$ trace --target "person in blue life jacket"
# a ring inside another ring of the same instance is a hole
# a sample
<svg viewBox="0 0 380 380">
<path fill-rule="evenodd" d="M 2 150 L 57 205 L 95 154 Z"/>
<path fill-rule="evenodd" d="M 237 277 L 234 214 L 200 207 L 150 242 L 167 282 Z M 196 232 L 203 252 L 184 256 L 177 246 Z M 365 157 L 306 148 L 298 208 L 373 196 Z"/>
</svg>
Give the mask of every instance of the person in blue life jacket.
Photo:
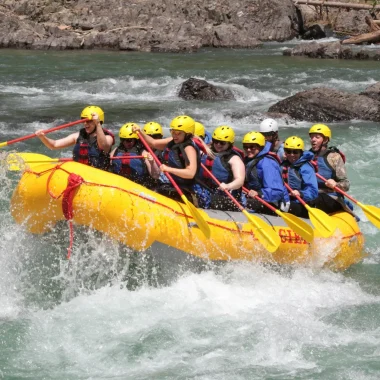
<svg viewBox="0 0 380 380">
<path fill-rule="evenodd" d="M 133 132 L 133 127 L 137 124 L 133 123 L 125 123 L 119 130 L 120 145 L 111 152 L 112 164 L 112 172 L 120 175 L 149 188 L 154 188 L 156 185 L 156 181 L 159 177 L 160 171 L 151 154 L 143 146 L 136 132 Z M 133 158 L 137 156 L 144 156 L 144 158 Z"/>
<path fill-rule="evenodd" d="M 226 194 L 225 190 L 229 191 L 240 203 L 241 201 L 242 188 L 245 178 L 245 167 L 241 156 L 238 152 L 234 150 L 235 132 L 231 127 L 224 125 L 216 128 L 213 133 L 211 147 L 212 155 L 203 154 L 201 158 L 202 163 L 216 178 L 220 182 L 220 186 L 213 180 L 208 172 L 202 168 L 200 170 L 200 184 L 205 185 L 201 198 L 198 191 L 199 204 L 201 208 L 206 208 L 217 209 L 227 211 L 238 211 L 238 209 Z"/>
<path fill-rule="evenodd" d="M 317 198 L 309 204 L 310 206 L 318 208 L 327 213 L 332 213 L 344 210 L 352 214 L 352 205 L 348 202 L 346 203 L 343 196 L 334 190 L 335 186 L 346 192 L 350 189 L 350 183 L 348 179 L 345 164 L 345 158 L 342 152 L 335 147 L 329 147 L 328 145 L 332 137 L 331 131 L 329 127 L 323 124 L 315 124 L 310 128 L 309 133 L 311 147 L 310 151 L 314 154 L 314 159 L 318 165 L 318 173 L 328 181 L 317 179 L 318 183 L 319 194 Z"/>
<path fill-rule="evenodd" d="M 104 112 L 99 106 L 88 106 L 81 111 L 81 119 L 90 119 L 84 123 L 84 128 L 77 132 L 71 134 L 66 137 L 56 140 L 46 137 L 43 130 L 37 130 L 35 133 L 43 143 L 47 147 L 52 150 L 62 149 L 70 146 L 74 146 L 73 151 L 73 160 L 99 169 L 108 170 L 110 167 L 110 153 L 112 146 L 115 142 L 113 134 L 102 126 L 104 122 Z"/>
<path fill-rule="evenodd" d="M 158 123 L 154 121 L 153 121 L 146 123 L 143 128 L 143 132 L 147 135 L 148 135 L 154 139 L 161 139 L 164 137 L 163 134 L 163 130 L 162 126 Z M 159 185 L 159 183 L 168 183 L 170 182 L 164 173 L 160 172 L 159 178 L 157 181 L 156 185 Z M 161 162 L 161 160 L 162 150 L 155 149 L 155 151 L 154 152 Z"/>
<path fill-rule="evenodd" d="M 265 138 L 265 140 L 271 143 L 270 151 L 275 153 L 279 156 L 281 163 L 284 158 L 284 143 L 279 139 L 278 130 L 278 124 L 276 120 L 269 118 L 262 121 L 259 127 L 259 131 Z"/>
<path fill-rule="evenodd" d="M 148 144 L 154 149 L 163 150 L 161 164 L 160 168 L 161 172 L 165 172 L 169 173 L 185 195 L 195 204 L 198 204 L 193 186 L 196 182 L 196 177 L 198 176 L 200 165 L 200 152 L 198 147 L 192 140 L 195 130 L 195 121 L 190 117 L 186 115 L 181 115 L 176 117 L 171 121 L 170 128 L 171 137 L 160 139 L 155 139 L 141 131 L 143 137 Z M 156 191 L 173 199 L 181 201 L 183 200 L 173 186 L 169 183 L 160 185 Z M 135 131 L 140 130 L 136 126 Z"/>
<path fill-rule="evenodd" d="M 315 169 L 311 162 L 315 155 L 309 151 L 304 151 L 304 142 L 299 136 L 291 136 L 284 141 L 284 148 L 285 158 L 281 165 L 284 182 L 288 183 L 292 190 L 290 193 L 290 207 L 288 212 L 303 218 L 308 218 L 308 212 L 304 206 L 296 199 L 296 195 L 308 203 L 314 200 L 318 197 L 318 187 L 317 178 L 315 174 Z"/>
<path fill-rule="evenodd" d="M 200 138 L 204 141 L 207 146 L 210 146 L 212 141 L 212 134 L 206 130 L 203 124 L 199 122 L 195 122 L 195 131 L 194 135 Z"/>
<path fill-rule="evenodd" d="M 289 210 L 290 200 L 288 192 L 284 185 L 279 160 L 277 155 L 270 151 L 271 143 L 265 141 L 265 137 L 260 132 L 248 132 L 243 139 L 243 147 L 245 154 L 244 162 L 246 169 L 246 186 L 249 191 L 247 195 L 246 208 L 255 212 L 273 215 L 277 215 L 253 197 L 258 196 L 282 211 L 286 212 Z"/>
</svg>

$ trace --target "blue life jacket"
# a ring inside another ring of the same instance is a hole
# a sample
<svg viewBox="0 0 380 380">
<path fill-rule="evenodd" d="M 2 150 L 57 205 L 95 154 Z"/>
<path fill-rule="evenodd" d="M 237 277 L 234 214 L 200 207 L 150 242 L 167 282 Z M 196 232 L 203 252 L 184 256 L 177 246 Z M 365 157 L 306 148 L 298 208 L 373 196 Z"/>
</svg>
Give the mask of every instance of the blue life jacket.
<svg viewBox="0 0 380 380">
<path fill-rule="evenodd" d="M 210 132 L 206 131 L 205 132 L 205 136 L 204 141 L 207 145 L 211 144 L 212 140 L 212 134 Z"/>
<path fill-rule="evenodd" d="M 257 156 L 252 159 L 246 157 L 244 161 L 246 166 L 246 185 L 249 190 L 254 190 L 261 193 L 262 198 L 268 202 L 274 203 L 283 202 L 289 202 L 289 197 L 288 192 L 284 185 L 281 172 L 278 156 L 274 153 L 270 151 L 271 143 L 267 142 L 264 147 L 264 148 Z"/>
<path fill-rule="evenodd" d="M 138 183 L 144 184 L 145 182 L 150 176 L 143 158 L 135 159 L 122 158 L 120 159 L 114 159 L 112 163 L 112 169 L 113 173 L 118 174 Z M 121 142 L 114 154 L 114 157 L 126 156 L 130 157 L 141 156 L 144 149 L 140 142 L 136 142 L 136 144 L 130 149 L 125 149 L 124 145 Z"/>
<path fill-rule="evenodd" d="M 99 148 L 96 136 L 90 136 L 86 132 L 84 127 L 80 132 L 73 149 L 73 160 L 99 169 L 108 170 L 110 166 L 110 154 L 105 152 Z M 114 135 L 109 131 L 103 128 L 104 135 L 110 135 L 113 139 L 114 144 Z"/>
<path fill-rule="evenodd" d="M 327 158 L 329 154 L 334 153 L 339 153 L 345 163 L 345 157 L 343 153 L 339 149 L 335 147 L 329 147 L 324 151 L 322 155 L 315 157 L 317 161 L 318 167 L 318 173 L 327 180 L 332 179 L 338 182 L 338 178 L 336 176 L 336 172 L 334 168 L 330 165 Z M 325 185 L 325 181 L 317 177 L 318 184 L 318 188 L 322 190 L 330 189 Z M 329 195 L 342 197 L 341 193 L 333 192 L 328 192 Z"/>
<path fill-rule="evenodd" d="M 278 149 L 273 149 L 273 152 L 277 154 L 280 160 L 281 163 L 285 158 L 284 148 L 284 144 L 283 142 L 279 145 Z"/>
<path fill-rule="evenodd" d="M 318 197 L 318 188 L 317 179 L 315 173 L 315 168 L 311 162 L 314 156 L 312 152 L 305 151 L 296 162 L 292 164 L 287 160 L 283 161 L 281 165 L 283 170 L 282 173 L 284 181 L 294 190 L 298 190 L 302 195 L 303 200 L 306 202 L 313 200 Z M 299 200 L 294 200 L 297 202 Z"/>
<path fill-rule="evenodd" d="M 212 158 L 206 155 L 202 155 L 201 161 L 206 167 L 216 178 L 220 182 L 228 183 L 233 181 L 233 173 L 229 161 L 234 155 L 241 157 L 241 155 L 233 148 L 226 151 L 220 153 L 216 153 L 215 159 Z M 224 191 L 218 189 L 219 186 L 201 166 L 200 173 L 200 179 L 211 191 L 220 195 L 227 196 Z M 231 194 L 237 199 L 240 200 L 242 189 L 231 190 Z"/>
<path fill-rule="evenodd" d="M 183 142 L 175 145 L 174 141 L 169 142 L 165 148 L 162 155 L 162 163 L 171 167 L 175 168 L 184 169 L 189 164 L 189 160 L 185 151 L 186 146 L 193 146 L 196 151 L 197 159 L 197 171 L 195 177 L 191 179 L 186 179 L 172 174 L 173 178 L 178 185 L 183 188 L 192 189 L 192 187 L 196 182 L 197 177 L 199 176 L 200 162 L 200 152 L 198 146 L 190 139 L 188 139 Z"/>
</svg>

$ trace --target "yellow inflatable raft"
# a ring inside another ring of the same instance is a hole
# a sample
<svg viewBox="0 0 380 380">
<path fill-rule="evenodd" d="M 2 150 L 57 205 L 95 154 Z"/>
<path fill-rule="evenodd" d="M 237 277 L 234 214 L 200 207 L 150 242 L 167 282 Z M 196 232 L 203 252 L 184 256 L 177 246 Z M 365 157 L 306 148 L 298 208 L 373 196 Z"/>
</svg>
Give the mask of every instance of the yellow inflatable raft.
<svg viewBox="0 0 380 380">
<path fill-rule="evenodd" d="M 281 217 L 260 215 L 260 218 L 271 226 L 281 239 L 280 247 L 273 253 L 268 252 L 260 243 L 255 234 L 251 224 L 242 212 L 227 212 L 211 210 L 198 210 L 211 229 L 210 239 L 206 237 L 198 227 L 189 209 L 185 204 L 170 199 L 117 175 L 86 166 L 75 162 L 55 162 L 47 156 L 31 154 L 35 161 L 26 160 L 27 164 L 21 168 L 23 162 L 8 160 L 15 170 L 25 169 L 11 199 L 11 212 L 16 222 L 24 225 L 32 233 L 40 234 L 49 231 L 57 222 L 70 218 L 75 224 L 91 227 L 136 250 L 145 250 L 160 243 L 184 253 L 208 260 L 246 260 L 271 263 L 304 265 L 316 267 L 326 266 L 330 268 L 342 270 L 361 260 L 363 256 L 364 238 L 355 220 L 350 214 L 343 212 L 331 216 L 338 227 L 332 237 L 324 238 L 315 230 L 313 243 L 308 243 L 297 235 L 286 225 Z M 75 174 L 77 182 L 68 184 Z"/>
</svg>

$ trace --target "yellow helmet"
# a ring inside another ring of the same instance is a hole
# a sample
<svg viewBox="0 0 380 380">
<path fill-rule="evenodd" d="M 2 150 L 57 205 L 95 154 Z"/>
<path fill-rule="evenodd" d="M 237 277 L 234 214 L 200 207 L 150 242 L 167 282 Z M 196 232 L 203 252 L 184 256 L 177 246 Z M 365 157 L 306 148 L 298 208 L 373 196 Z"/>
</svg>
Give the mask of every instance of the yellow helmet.
<svg viewBox="0 0 380 380">
<path fill-rule="evenodd" d="M 185 132 L 185 133 L 194 135 L 195 129 L 195 120 L 190 117 L 186 115 L 181 115 L 179 116 L 178 116 L 172 120 L 170 126 L 170 130 L 176 130 Z"/>
<path fill-rule="evenodd" d="M 244 137 L 242 143 L 245 144 L 257 144 L 262 147 L 264 147 L 266 142 L 265 139 L 264 135 L 263 135 L 259 132 L 248 132 Z"/>
<path fill-rule="evenodd" d="M 287 149 L 298 149 L 303 151 L 304 149 L 304 143 L 302 139 L 300 137 L 296 136 L 292 136 L 288 138 L 287 138 L 284 143 L 284 148 Z"/>
<path fill-rule="evenodd" d="M 233 144 L 235 140 L 235 133 L 232 127 L 231 127 L 224 125 L 216 128 L 213 133 L 212 138 L 216 140 L 229 142 Z"/>
<path fill-rule="evenodd" d="M 195 131 L 194 133 L 195 135 L 204 139 L 205 137 L 205 129 L 204 125 L 198 122 L 195 122 Z"/>
<path fill-rule="evenodd" d="M 99 121 L 100 121 L 102 125 L 104 122 L 104 113 L 102 109 L 100 107 L 91 105 L 93 106 L 88 106 L 83 109 L 80 116 L 82 118 L 87 118 L 91 120 L 92 118 L 92 113 L 97 113 L 99 117 Z"/>
<path fill-rule="evenodd" d="M 159 134 L 163 136 L 163 131 L 162 127 L 159 123 L 155 122 L 152 121 L 145 124 L 143 130 L 147 135 L 155 135 Z"/>
<path fill-rule="evenodd" d="M 309 135 L 313 133 L 316 133 L 321 134 L 325 137 L 329 138 L 330 141 L 332 136 L 331 133 L 331 131 L 329 127 L 323 124 L 316 124 L 312 126 L 309 131 Z"/>
<path fill-rule="evenodd" d="M 132 130 L 133 126 L 139 126 L 135 123 L 131 122 L 132 123 L 127 123 L 122 126 L 119 131 L 119 137 L 122 139 L 139 139 L 137 133 Z"/>
</svg>

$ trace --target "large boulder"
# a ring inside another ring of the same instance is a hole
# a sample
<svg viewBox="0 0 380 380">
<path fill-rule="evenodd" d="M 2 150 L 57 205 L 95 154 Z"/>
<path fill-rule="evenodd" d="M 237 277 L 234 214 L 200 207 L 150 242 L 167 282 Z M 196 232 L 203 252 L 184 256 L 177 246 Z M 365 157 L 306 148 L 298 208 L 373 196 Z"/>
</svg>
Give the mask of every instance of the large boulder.
<svg viewBox="0 0 380 380">
<path fill-rule="evenodd" d="M 79 48 L 90 49 L 111 49 L 149 51 L 193 51 L 202 47 L 253 48 L 259 46 L 261 41 L 283 41 L 292 39 L 298 35 L 298 16 L 292 0 L 242 0 L 235 2 L 224 0 L 213 0 L 206 2 L 202 0 L 184 0 L 177 2 L 162 0 L 136 0 L 132 2 L 112 0 L 4 0 L 0 6 L 0 47 L 19 47 L 45 49 L 75 49 Z"/>
<path fill-rule="evenodd" d="M 370 86 L 364 91 L 360 93 L 360 95 L 364 95 L 369 97 L 375 100 L 380 101 L 380 82 L 378 82 Z"/>
<path fill-rule="evenodd" d="M 329 122 L 350 120 L 355 119 L 376 121 L 380 121 L 380 102 L 367 96 L 339 91 L 334 89 L 322 87 L 309 90 L 298 93 L 275 104 L 269 108 L 268 112 L 276 112 L 285 113 L 298 120 L 304 120 L 314 122 Z"/>
<path fill-rule="evenodd" d="M 380 60 L 380 48 L 378 49 L 368 48 L 355 46 L 343 45 L 338 41 L 334 42 L 325 43 L 313 42 L 300 44 L 290 49 L 286 49 L 283 51 L 283 55 L 288 56 L 305 56 L 311 58 L 334 59 L 346 59 L 369 60 Z"/>
<path fill-rule="evenodd" d="M 204 80 L 194 78 L 190 78 L 182 84 L 181 88 L 178 96 L 186 100 L 235 100 L 233 93 L 229 89 L 225 89 L 211 84 Z"/>
</svg>

